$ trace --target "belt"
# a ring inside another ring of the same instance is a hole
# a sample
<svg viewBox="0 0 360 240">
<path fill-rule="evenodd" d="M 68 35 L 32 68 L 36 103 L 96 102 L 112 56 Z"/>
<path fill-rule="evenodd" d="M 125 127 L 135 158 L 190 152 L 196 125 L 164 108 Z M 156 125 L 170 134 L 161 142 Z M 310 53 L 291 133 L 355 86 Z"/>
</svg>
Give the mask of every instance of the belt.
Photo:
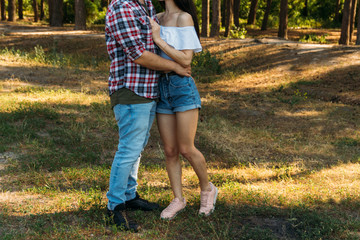
<svg viewBox="0 0 360 240">
<path fill-rule="evenodd" d="M 162 73 L 161 72 L 160 77 L 166 77 L 167 76 L 168 77 L 173 75 L 177 75 L 177 73 L 173 71 L 166 73 Z"/>
</svg>

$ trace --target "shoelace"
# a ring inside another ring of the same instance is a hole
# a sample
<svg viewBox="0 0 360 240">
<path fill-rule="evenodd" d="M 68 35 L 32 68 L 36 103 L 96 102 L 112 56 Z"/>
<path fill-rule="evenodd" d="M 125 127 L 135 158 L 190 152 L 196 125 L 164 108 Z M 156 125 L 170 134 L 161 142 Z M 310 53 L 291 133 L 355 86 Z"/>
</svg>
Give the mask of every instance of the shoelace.
<svg viewBox="0 0 360 240">
<path fill-rule="evenodd" d="M 179 199 L 179 201 L 175 201 L 177 200 L 175 198 L 169 205 L 166 209 L 170 211 L 175 210 L 175 209 L 177 202 L 181 202 Z"/>
<path fill-rule="evenodd" d="M 129 228 L 130 228 L 129 222 L 126 214 L 124 211 L 121 211 L 121 213 L 125 221 L 126 227 Z"/>
</svg>

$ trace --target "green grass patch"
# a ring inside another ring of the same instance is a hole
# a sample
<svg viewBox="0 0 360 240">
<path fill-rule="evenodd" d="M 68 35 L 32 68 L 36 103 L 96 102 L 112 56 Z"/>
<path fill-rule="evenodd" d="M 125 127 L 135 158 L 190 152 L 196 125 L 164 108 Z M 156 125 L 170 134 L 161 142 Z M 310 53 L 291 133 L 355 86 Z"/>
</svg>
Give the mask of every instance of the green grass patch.
<svg viewBox="0 0 360 240">
<path fill-rule="evenodd" d="M 187 208 L 172 221 L 163 221 L 159 218 L 161 210 L 150 212 L 131 211 L 128 215 L 140 223 L 143 230 L 139 233 L 124 232 L 106 225 L 106 196 L 113 157 L 118 143 L 118 131 L 107 93 L 99 88 L 97 80 L 90 77 L 83 84 L 89 89 L 85 91 L 71 84 L 82 78 L 85 71 L 93 72 L 100 69 L 105 60 L 94 57 L 98 62 L 91 63 L 92 59 L 77 52 L 64 55 L 54 42 L 53 49 L 37 46 L 28 52 L 12 49 L 4 49 L 1 54 L 4 64 L 8 56 L 17 67 L 24 63 L 31 70 L 48 71 L 37 67 L 41 65 L 69 68 L 83 68 L 81 73 L 77 71 L 66 71 L 66 76 L 53 75 L 54 79 L 49 80 L 30 77 L 17 75 L 13 77 L 0 79 L 0 153 L 0 239 L 282 239 L 353 239 L 360 230 L 359 211 L 360 193 L 359 170 L 359 108 L 356 104 L 336 103 L 312 98 L 303 87 L 317 84 L 312 81 L 292 79 L 287 74 L 263 63 L 274 61 L 276 67 L 281 65 L 284 56 L 277 47 L 266 47 L 269 51 L 254 45 L 244 48 L 235 41 L 230 41 L 229 47 L 222 46 L 228 59 L 222 59 L 221 55 L 208 51 L 195 55 L 193 69 L 195 78 L 206 84 L 199 84 L 203 103 L 195 143 L 206 158 L 210 180 L 220 189 L 215 212 L 208 219 L 198 216 L 200 201 L 199 181 L 190 164 L 183 158 L 182 178 L 184 195 L 187 200 Z M 166 207 L 172 200 L 173 196 L 166 170 L 165 157 L 158 132 L 154 124 L 148 145 L 143 154 L 139 172 L 139 185 L 137 189 L 142 197 Z M 312 71 L 319 75 L 323 69 L 314 64 Z M 251 56 L 251 66 L 244 62 L 247 56 Z M 266 76 L 269 72 L 274 73 L 274 78 Z M 102 78 L 106 82 L 107 73 Z"/>
<path fill-rule="evenodd" d="M 197 54 L 195 54 L 192 63 L 192 71 L 196 79 L 201 82 L 213 82 L 217 80 L 217 79 L 216 75 L 220 74 L 222 70 L 221 69 L 219 56 L 211 54 L 210 51 L 205 50 Z"/>
<path fill-rule="evenodd" d="M 90 56 L 81 54 L 66 54 L 59 50 L 55 41 L 53 47 L 49 50 L 45 51 L 41 45 L 36 45 L 32 51 L 26 51 L 18 49 L 6 47 L 0 50 L 0 54 L 6 56 L 11 56 L 24 61 L 34 62 L 60 68 L 73 68 L 77 69 L 82 68 L 95 70 L 104 65 L 108 65 L 110 61 L 106 58 L 103 58 L 94 56 Z"/>
<path fill-rule="evenodd" d="M 317 43 L 326 44 L 327 42 L 326 38 L 328 35 L 329 34 L 320 35 L 310 34 L 306 34 L 302 36 L 301 36 L 299 40 L 301 42 L 313 43 Z"/>
<path fill-rule="evenodd" d="M 334 144 L 335 145 L 339 147 L 353 147 L 360 146 L 360 140 L 358 139 L 357 139 L 346 137 L 342 138 L 341 138 L 335 141 Z"/>
<path fill-rule="evenodd" d="M 295 82 L 290 84 L 290 87 L 297 88 L 299 86 L 310 86 L 318 84 L 317 82 L 313 81 L 300 80 L 300 81 Z"/>
</svg>

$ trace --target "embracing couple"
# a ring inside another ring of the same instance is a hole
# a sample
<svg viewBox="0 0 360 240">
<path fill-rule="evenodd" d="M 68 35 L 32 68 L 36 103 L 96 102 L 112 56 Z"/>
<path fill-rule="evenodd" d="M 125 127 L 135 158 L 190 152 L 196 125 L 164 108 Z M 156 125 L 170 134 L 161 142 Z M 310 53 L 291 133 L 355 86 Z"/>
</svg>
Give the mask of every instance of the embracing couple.
<svg viewBox="0 0 360 240">
<path fill-rule="evenodd" d="M 208 216 L 214 211 L 218 190 L 208 179 L 206 164 L 203 154 L 193 145 L 196 132 L 199 112 L 201 105 L 200 97 L 194 82 L 190 75 L 191 71 L 190 66 L 193 54 L 202 50 L 199 39 L 199 30 L 195 6 L 192 0 L 161 0 L 166 12 L 156 14 L 151 0 L 112 0 L 108 8 L 106 18 L 105 33 L 108 53 L 111 60 L 109 83 L 109 90 L 111 103 L 119 129 L 119 144 L 112 165 L 107 195 L 108 201 L 108 215 L 111 223 L 126 230 L 138 231 L 139 225 L 134 221 L 130 221 L 125 213 L 127 209 L 137 209 L 147 211 L 158 209 L 160 205 L 143 200 L 137 192 L 137 175 L 142 151 L 147 143 L 151 126 L 156 115 L 159 130 L 164 148 L 166 159 L 166 166 L 174 197 L 173 201 L 161 213 L 160 218 L 171 221 L 186 205 L 186 201 L 182 193 L 182 174 L 180 154 L 188 160 L 198 177 L 201 191 L 200 196 L 201 200 L 199 214 Z"/>
</svg>

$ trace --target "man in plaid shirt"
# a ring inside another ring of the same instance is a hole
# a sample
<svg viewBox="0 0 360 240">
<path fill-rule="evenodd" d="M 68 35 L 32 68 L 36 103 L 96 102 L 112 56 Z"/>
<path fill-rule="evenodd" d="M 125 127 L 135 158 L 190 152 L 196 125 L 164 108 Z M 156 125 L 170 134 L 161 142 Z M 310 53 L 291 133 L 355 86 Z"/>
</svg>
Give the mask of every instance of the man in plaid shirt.
<svg viewBox="0 0 360 240">
<path fill-rule="evenodd" d="M 149 137 L 149 132 L 155 116 L 156 102 L 158 95 L 157 81 L 159 76 L 158 71 L 168 72 L 173 71 L 180 75 L 190 76 L 190 67 L 185 68 L 174 62 L 157 56 L 158 50 L 152 39 L 151 27 L 148 16 L 158 22 L 151 0 L 112 0 L 107 10 L 105 29 L 107 49 L 111 62 L 109 80 L 109 92 L 112 106 L 119 129 L 119 144 L 111 169 L 108 196 L 108 213 L 111 223 L 121 227 L 125 230 L 132 230 L 136 231 L 140 228 L 137 223 L 129 220 L 126 214 L 126 209 L 138 209 L 148 211 L 160 208 L 157 204 L 141 199 L 136 190 L 137 186 L 137 175 L 141 153 L 145 146 Z"/>
</svg>

